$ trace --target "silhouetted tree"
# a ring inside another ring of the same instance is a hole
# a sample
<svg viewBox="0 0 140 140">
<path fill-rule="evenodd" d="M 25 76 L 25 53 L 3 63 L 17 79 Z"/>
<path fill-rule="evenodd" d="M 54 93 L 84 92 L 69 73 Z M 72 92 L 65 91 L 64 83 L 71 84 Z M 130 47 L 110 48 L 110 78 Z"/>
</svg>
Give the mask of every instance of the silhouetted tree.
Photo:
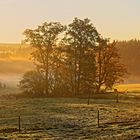
<svg viewBox="0 0 140 140">
<path fill-rule="evenodd" d="M 32 93 L 42 93 L 48 95 L 48 93 L 52 93 L 59 94 L 63 95 L 67 93 L 70 93 L 74 95 L 78 95 L 81 93 L 87 93 L 91 98 L 90 94 L 94 92 L 100 92 L 103 87 L 105 89 L 112 88 L 114 84 L 118 83 L 122 81 L 127 71 L 123 64 L 120 62 L 120 58 L 119 51 L 117 47 L 116 42 L 110 43 L 108 39 L 103 39 L 91 22 L 87 19 L 82 20 L 75 18 L 71 24 L 69 24 L 67 28 L 59 23 L 57 22 L 48 23 L 46 22 L 37 28 L 33 30 L 27 28 L 24 33 L 26 37 L 25 42 L 30 44 L 33 48 L 32 57 L 36 66 L 36 71 L 32 71 L 25 73 L 22 80 L 20 82 L 20 87 Z M 66 30 L 64 37 L 59 34 Z"/>
<path fill-rule="evenodd" d="M 43 96 L 44 96 L 44 80 L 42 76 L 39 72 L 35 71 L 30 71 L 26 72 L 23 76 L 22 79 L 19 84 L 19 87 L 24 91 L 22 92 L 27 93 L 27 95 L 36 97 Z"/>
<path fill-rule="evenodd" d="M 72 23 L 68 25 L 68 29 L 67 30 L 66 35 L 63 41 L 64 41 L 65 45 L 67 48 L 67 59 L 68 57 L 69 66 L 71 70 L 71 78 L 73 86 L 73 90 L 75 93 L 75 95 L 80 93 L 81 91 L 83 86 L 86 86 L 90 81 L 90 85 L 94 83 L 95 81 L 94 74 L 93 73 L 95 73 L 95 50 L 94 50 L 97 44 L 98 44 L 99 34 L 89 19 L 79 20 L 81 19 L 75 18 Z M 91 75 L 92 72 L 92 76 Z"/>
<path fill-rule="evenodd" d="M 25 30 L 24 34 L 26 37 L 25 42 L 29 43 L 34 49 L 34 52 L 32 54 L 33 59 L 38 68 L 41 72 L 42 73 L 44 73 L 45 81 L 45 91 L 47 95 L 49 93 L 49 89 L 50 83 L 49 84 L 50 73 L 50 66 L 52 62 L 53 52 L 53 48 L 57 46 L 58 40 L 58 35 L 64 31 L 64 26 L 57 22 L 53 22 L 49 23 L 45 22 L 40 26 L 38 26 L 38 28 L 33 30 L 29 29 Z"/>
<path fill-rule="evenodd" d="M 103 39 L 101 39 L 98 48 L 97 46 L 96 57 L 97 61 L 96 66 L 97 66 L 96 75 L 97 76 L 96 81 L 97 90 L 98 94 L 101 90 L 101 89 L 103 85 L 105 89 L 112 88 L 114 84 L 122 82 L 124 77 L 127 73 L 126 67 L 120 62 L 120 55 L 117 47 L 116 46 L 116 42 L 110 43 L 109 40 Z"/>
</svg>

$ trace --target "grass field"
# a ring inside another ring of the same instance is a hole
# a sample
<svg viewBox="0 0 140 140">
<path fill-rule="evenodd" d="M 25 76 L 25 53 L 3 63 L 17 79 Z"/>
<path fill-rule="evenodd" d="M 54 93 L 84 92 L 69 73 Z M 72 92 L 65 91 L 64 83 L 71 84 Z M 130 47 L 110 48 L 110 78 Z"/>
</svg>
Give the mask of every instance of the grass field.
<svg viewBox="0 0 140 140">
<path fill-rule="evenodd" d="M 123 91 L 132 92 L 139 92 L 140 94 L 140 84 L 122 84 L 115 87 L 118 88 L 119 91 Z"/>
<path fill-rule="evenodd" d="M 132 101 L 126 100 L 121 100 L 118 105 L 114 100 L 109 100 L 93 99 L 90 101 L 90 105 L 87 105 L 87 99 L 58 98 L 56 99 L 48 98 L 40 99 L 19 99 L 18 100 L 14 99 L 8 100 L 4 99 L 0 99 L 0 139 L 4 138 L 8 140 L 61 140 L 95 140 L 127 140 L 131 139 L 140 138 L 140 100 L 135 101 L 131 100 Z M 19 114 L 21 117 L 21 133 L 18 132 L 18 118 Z M 97 110 L 101 111 L 100 112 L 100 126 L 98 129 L 97 122 Z"/>
</svg>

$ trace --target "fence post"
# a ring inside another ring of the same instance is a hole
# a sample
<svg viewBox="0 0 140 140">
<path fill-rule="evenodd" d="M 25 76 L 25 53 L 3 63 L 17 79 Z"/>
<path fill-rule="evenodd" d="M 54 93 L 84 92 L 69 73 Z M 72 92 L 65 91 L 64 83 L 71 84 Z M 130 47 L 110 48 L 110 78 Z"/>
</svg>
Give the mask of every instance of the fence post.
<svg viewBox="0 0 140 140">
<path fill-rule="evenodd" d="M 116 94 L 116 103 L 119 103 L 119 93 L 117 89 L 114 89 L 114 93 Z"/>
<path fill-rule="evenodd" d="M 90 93 L 89 91 L 88 100 L 88 106 L 90 103 Z"/>
<path fill-rule="evenodd" d="M 120 102 L 119 101 L 119 95 L 117 91 L 117 98 L 116 103 Z"/>
<path fill-rule="evenodd" d="M 100 118 L 99 114 L 99 110 L 98 109 L 97 116 L 97 123 L 99 129 L 99 116 Z"/>
<path fill-rule="evenodd" d="M 18 126 L 19 134 L 21 131 L 21 120 L 19 115 L 18 117 Z"/>
</svg>

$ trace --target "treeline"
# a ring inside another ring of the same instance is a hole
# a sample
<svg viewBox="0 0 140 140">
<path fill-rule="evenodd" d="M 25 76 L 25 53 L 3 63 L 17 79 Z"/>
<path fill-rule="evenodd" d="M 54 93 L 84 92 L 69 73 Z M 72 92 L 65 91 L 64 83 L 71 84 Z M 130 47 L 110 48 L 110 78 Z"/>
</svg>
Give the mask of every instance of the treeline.
<svg viewBox="0 0 140 140">
<path fill-rule="evenodd" d="M 27 58 L 27 55 L 29 58 L 29 54 L 30 54 L 32 50 L 31 49 L 28 45 L 16 44 L 0 44 L 0 58 L 5 58 L 18 57 L 22 57 Z"/>
<path fill-rule="evenodd" d="M 131 76 L 136 77 L 138 77 L 139 80 L 140 74 L 140 61 L 139 63 L 140 57 L 140 40 L 138 40 L 134 39 L 136 40 L 122 41 L 117 42 L 117 44 L 116 44 L 120 51 L 119 52 L 121 56 L 121 60 L 126 66 L 128 70 L 131 75 Z"/>
<path fill-rule="evenodd" d="M 36 66 L 36 70 L 26 72 L 21 80 L 19 85 L 23 92 L 28 95 L 37 97 L 38 96 L 66 96 L 68 95 L 75 96 L 83 94 L 96 93 L 100 93 L 112 88 L 114 84 L 122 82 L 124 77 L 128 73 L 125 67 L 120 61 L 120 57 L 118 49 L 116 46 L 116 42 L 111 42 L 107 39 L 102 37 L 98 32 L 89 19 L 80 20 L 82 19 L 75 18 L 72 23 L 67 26 L 65 26 L 58 22 L 46 22 L 39 26 L 35 29 L 29 29 L 25 30 L 24 34 L 26 38 L 25 41 L 28 44 L 33 48 L 33 52 L 31 53 L 33 62 Z"/>
</svg>

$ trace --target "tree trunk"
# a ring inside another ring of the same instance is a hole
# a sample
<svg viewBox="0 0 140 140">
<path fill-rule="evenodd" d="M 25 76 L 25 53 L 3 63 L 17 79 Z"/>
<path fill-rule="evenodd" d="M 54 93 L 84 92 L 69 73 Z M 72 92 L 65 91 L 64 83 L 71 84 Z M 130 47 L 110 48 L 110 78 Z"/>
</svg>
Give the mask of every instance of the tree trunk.
<svg viewBox="0 0 140 140">
<path fill-rule="evenodd" d="M 80 92 L 80 88 L 81 80 L 81 69 L 82 65 L 81 60 L 84 54 L 84 51 L 82 45 L 80 45 L 79 55 L 79 59 L 78 63 L 79 67 L 78 72 L 78 76 L 77 89 L 77 94 L 81 93 Z"/>
<path fill-rule="evenodd" d="M 96 92 L 99 93 L 100 93 L 101 89 L 101 85 L 100 83 L 97 87 Z"/>
<path fill-rule="evenodd" d="M 77 77 L 76 79 L 77 75 L 77 61 L 76 63 L 77 58 L 76 47 L 75 50 L 75 54 L 74 67 L 74 93 L 76 97 L 77 91 Z"/>
<path fill-rule="evenodd" d="M 45 94 L 48 95 L 48 49 L 47 51 L 46 62 L 45 75 Z"/>
<path fill-rule="evenodd" d="M 77 94 L 81 93 L 80 92 L 80 88 L 81 76 L 81 56 L 79 59 L 79 64 L 78 75 L 77 88 Z"/>
</svg>

